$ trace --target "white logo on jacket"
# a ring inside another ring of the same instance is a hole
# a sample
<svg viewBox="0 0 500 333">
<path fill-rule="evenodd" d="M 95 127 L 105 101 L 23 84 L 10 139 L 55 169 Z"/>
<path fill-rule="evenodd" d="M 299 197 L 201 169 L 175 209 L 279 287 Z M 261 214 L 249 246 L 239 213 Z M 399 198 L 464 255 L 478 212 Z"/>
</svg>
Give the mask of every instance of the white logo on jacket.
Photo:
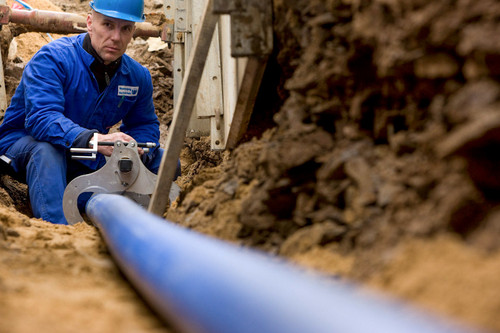
<svg viewBox="0 0 500 333">
<path fill-rule="evenodd" d="M 137 86 L 129 86 L 119 85 L 118 88 L 118 96 L 122 96 L 131 97 L 136 96 L 138 95 L 139 87 Z"/>
</svg>

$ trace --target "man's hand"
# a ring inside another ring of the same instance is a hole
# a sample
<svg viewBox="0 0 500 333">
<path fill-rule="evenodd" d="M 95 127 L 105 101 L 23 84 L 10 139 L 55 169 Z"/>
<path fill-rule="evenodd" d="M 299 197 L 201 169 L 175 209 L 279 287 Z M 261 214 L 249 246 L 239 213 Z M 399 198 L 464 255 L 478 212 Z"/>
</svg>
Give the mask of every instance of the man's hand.
<svg viewBox="0 0 500 333">
<path fill-rule="evenodd" d="M 98 133 L 97 136 L 97 141 L 100 142 L 113 142 L 117 141 L 128 142 L 135 139 L 130 136 L 124 133 L 120 132 L 114 132 L 116 133 L 106 134 L 102 134 Z M 104 146 L 98 145 L 98 152 L 106 156 L 110 156 L 112 154 L 114 146 Z M 138 151 L 139 155 L 143 155 L 144 153 L 143 149 L 138 147 Z"/>
</svg>

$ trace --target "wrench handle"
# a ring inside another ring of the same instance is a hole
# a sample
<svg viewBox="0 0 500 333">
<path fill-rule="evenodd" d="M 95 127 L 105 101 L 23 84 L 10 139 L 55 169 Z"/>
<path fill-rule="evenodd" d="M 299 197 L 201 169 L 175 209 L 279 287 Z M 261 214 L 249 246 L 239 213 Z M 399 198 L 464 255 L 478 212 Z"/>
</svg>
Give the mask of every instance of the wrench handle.
<svg viewBox="0 0 500 333">
<path fill-rule="evenodd" d="M 137 146 L 143 148 L 152 148 L 156 147 L 156 143 L 151 142 L 148 142 L 144 143 L 137 143 Z M 98 142 L 98 145 L 105 146 L 114 146 L 114 142 L 107 141 L 103 142 L 102 141 Z M 125 142 L 124 142 L 125 145 L 129 144 Z"/>
</svg>

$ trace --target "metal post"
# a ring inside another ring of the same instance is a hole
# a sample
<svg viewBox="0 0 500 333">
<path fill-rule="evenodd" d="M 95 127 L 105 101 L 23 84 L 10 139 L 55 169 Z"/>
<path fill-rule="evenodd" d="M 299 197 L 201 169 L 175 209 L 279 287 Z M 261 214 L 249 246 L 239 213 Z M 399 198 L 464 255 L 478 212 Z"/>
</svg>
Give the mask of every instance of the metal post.
<svg viewBox="0 0 500 333">
<path fill-rule="evenodd" d="M 177 105 L 179 98 L 184 75 L 185 73 L 187 60 L 186 55 L 187 51 L 185 42 L 187 38 L 187 20 L 185 0 L 174 0 L 175 6 L 173 9 L 174 13 L 175 30 L 174 31 L 175 36 L 174 53 L 174 106 Z"/>
</svg>

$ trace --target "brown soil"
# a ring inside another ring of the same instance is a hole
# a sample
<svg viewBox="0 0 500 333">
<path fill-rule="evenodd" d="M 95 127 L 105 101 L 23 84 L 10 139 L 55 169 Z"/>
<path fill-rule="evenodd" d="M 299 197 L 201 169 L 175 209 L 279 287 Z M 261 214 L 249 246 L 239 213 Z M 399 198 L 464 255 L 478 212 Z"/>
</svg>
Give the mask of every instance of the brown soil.
<svg viewBox="0 0 500 333">
<path fill-rule="evenodd" d="M 269 64 L 247 136 L 234 151 L 212 152 L 206 139 L 187 139 L 182 155 L 183 176 L 177 181 L 183 190 L 179 199 L 167 213 L 167 218 L 186 227 L 245 246 L 258 248 L 290 259 L 297 264 L 383 292 L 465 325 L 500 332 L 500 287 L 496 280 L 500 273 L 500 231 L 498 159 L 500 144 L 500 44 L 496 42 L 500 13 L 498 1 L 406 0 L 402 1 L 274 0 L 275 51 Z M 57 226 L 31 218 L 25 199 L 25 186 L 4 175 L 0 183 L 0 324 L 10 332 L 44 331 L 64 332 L 83 327 L 94 332 L 158 332 L 171 330 L 157 319 L 118 272 L 95 229 L 89 225 Z M 164 135 L 172 117 L 172 81 L 169 49 L 148 53 L 145 41 L 135 40 L 129 52 L 150 69 L 156 89 L 155 102 Z M 18 52 L 6 63 L 7 89 L 11 96 L 23 64 L 39 46 L 28 37 L 46 43 L 46 34 L 16 37 Z M 87 1 L 74 1 L 74 5 L 52 2 L 61 9 L 85 14 Z M 151 2 L 146 1 L 148 12 L 159 11 Z"/>
</svg>

